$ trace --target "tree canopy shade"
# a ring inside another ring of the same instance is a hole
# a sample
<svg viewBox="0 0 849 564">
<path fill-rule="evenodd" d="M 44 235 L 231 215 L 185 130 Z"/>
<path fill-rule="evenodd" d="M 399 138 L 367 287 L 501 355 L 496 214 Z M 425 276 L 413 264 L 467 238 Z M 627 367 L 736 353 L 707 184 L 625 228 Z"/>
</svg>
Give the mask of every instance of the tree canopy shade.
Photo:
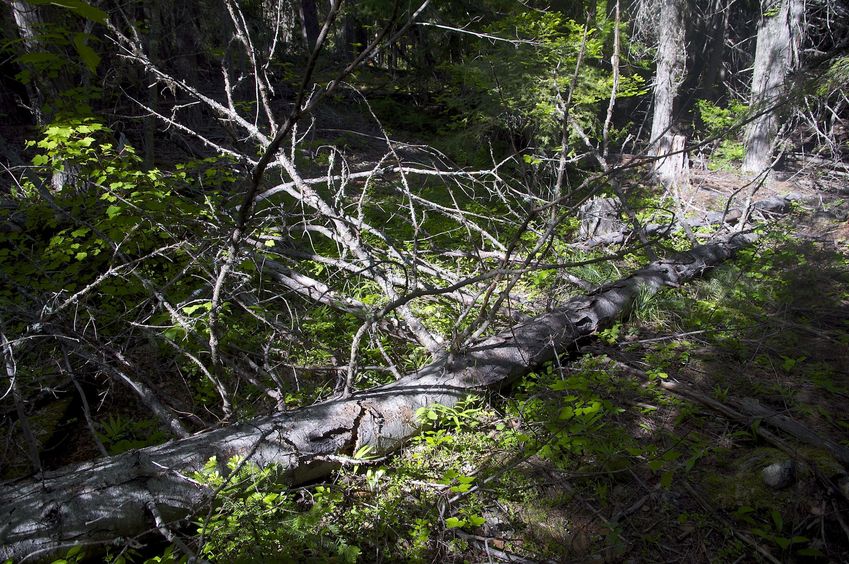
<svg viewBox="0 0 849 564">
<path fill-rule="evenodd" d="M 541 460 L 555 473 L 625 475 L 607 462 L 633 458 L 635 483 L 669 489 L 715 446 L 683 462 L 659 435 L 640 435 L 636 422 L 609 436 L 604 424 L 635 406 L 662 403 L 657 397 L 598 398 L 599 389 L 610 392 L 613 373 L 571 368 L 588 342 L 611 347 L 610 362 L 638 364 L 645 394 L 669 392 L 661 385 L 696 348 L 677 337 L 640 334 L 656 303 L 674 307 L 673 290 L 741 251 L 746 261 L 764 264 L 749 301 L 754 312 L 769 320 L 768 303 L 790 299 L 767 269 L 784 259 L 776 248 L 793 238 L 774 225 L 793 207 L 821 201 L 846 171 L 846 7 L 843 3 L 631 2 L 400 2 L 395 0 L 11 1 L 3 3 L 4 57 L 0 71 L 0 282 L 0 345 L 4 375 L 0 409 L 6 447 L 0 459 L 1 556 L 15 559 L 80 558 L 252 560 L 261 555 L 354 561 L 373 546 L 377 560 L 474 559 L 477 543 L 498 532 L 482 498 L 487 483 L 458 460 L 478 449 L 511 454 L 490 481 Z M 669 317 L 698 325 L 678 330 L 745 353 L 748 322 L 720 299 L 741 299 L 735 279 Z M 774 542 L 785 556 L 822 547 L 755 504 L 735 517 L 756 537 Z M 842 393 L 824 352 L 801 358 L 783 344 L 745 360 L 755 366 L 818 365 L 807 376 L 829 393 Z M 415 487 L 425 492 L 408 519 L 381 506 Z M 389 453 L 415 457 L 419 447 L 433 458 L 388 476 Z M 567 560 L 540 540 L 496 549 Z M 365 542 L 358 518 L 386 538 Z M 636 510 L 604 518 L 612 532 Z M 846 330 L 809 330 L 840 343 Z M 763 245 L 744 251 L 756 223 Z M 841 505 L 822 519 L 839 527 Z M 762 556 L 773 549 L 740 541 Z M 839 201 L 823 211 L 837 218 Z M 846 554 L 838 542 L 829 557 Z"/>
</svg>

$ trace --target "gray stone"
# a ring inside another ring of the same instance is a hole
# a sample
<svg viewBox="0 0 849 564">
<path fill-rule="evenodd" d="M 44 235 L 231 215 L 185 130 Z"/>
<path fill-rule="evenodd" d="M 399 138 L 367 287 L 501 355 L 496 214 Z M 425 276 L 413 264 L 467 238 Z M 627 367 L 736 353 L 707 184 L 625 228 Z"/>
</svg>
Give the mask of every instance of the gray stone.
<svg viewBox="0 0 849 564">
<path fill-rule="evenodd" d="M 794 461 L 790 459 L 772 464 L 763 469 L 762 476 L 764 483 L 768 486 L 774 489 L 780 489 L 785 488 L 793 484 L 796 479 L 796 465 Z"/>
</svg>

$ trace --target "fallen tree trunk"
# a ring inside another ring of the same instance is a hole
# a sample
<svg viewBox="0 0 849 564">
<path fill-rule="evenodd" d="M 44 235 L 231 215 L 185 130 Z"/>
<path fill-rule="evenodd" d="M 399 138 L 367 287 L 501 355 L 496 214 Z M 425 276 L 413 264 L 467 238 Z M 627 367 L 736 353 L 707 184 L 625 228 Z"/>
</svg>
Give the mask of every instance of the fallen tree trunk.
<svg viewBox="0 0 849 564">
<path fill-rule="evenodd" d="M 707 212 L 703 217 L 694 219 L 678 219 L 666 224 L 649 223 L 642 226 L 642 232 L 646 235 L 654 235 L 659 234 L 664 236 L 685 231 L 687 227 L 692 230 L 702 227 L 710 227 L 724 223 L 732 225 L 736 225 L 747 212 L 745 207 L 729 208 L 728 213 L 718 212 Z M 624 226 L 620 229 L 608 232 L 603 235 L 593 237 L 570 245 L 572 248 L 587 250 L 602 246 L 621 244 L 638 237 L 631 226 Z M 800 198 L 793 195 L 784 197 L 777 196 L 752 203 L 749 211 L 757 214 L 759 219 L 787 213 L 793 202 L 801 202 Z"/>
<path fill-rule="evenodd" d="M 333 457 L 351 454 L 365 445 L 371 445 L 373 454 L 388 454 L 417 432 L 416 409 L 435 403 L 452 405 L 474 390 L 498 388 L 507 385 L 535 366 L 546 361 L 578 339 L 602 329 L 628 313 L 639 292 L 654 292 L 665 286 L 675 286 L 724 261 L 755 238 L 751 233 L 731 234 L 671 259 L 654 262 L 625 278 L 565 303 L 564 307 L 504 331 L 463 352 L 444 356 L 418 371 L 385 386 L 290 412 L 264 417 L 205 432 L 179 440 L 49 472 L 35 478 L 0 484 L 0 559 L 42 560 L 60 556 L 73 545 L 103 546 L 155 530 L 158 522 L 175 522 L 201 510 L 211 500 L 212 490 L 189 477 L 213 456 L 222 464 L 235 455 L 248 459 L 260 466 L 277 464 L 286 483 L 297 484 L 327 475 L 338 464 Z"/>
</svg>

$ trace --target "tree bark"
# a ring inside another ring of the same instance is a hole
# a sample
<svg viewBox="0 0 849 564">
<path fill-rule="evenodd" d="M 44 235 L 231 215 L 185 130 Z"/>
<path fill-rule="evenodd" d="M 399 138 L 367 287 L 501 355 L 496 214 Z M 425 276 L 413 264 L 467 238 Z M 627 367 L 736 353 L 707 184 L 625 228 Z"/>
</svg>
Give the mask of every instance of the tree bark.
<svg viewBox="0 0 849 564">
<path fill-rule="evenodd" d="M 687 55 L 685 42 L 686 32 L 686 0 L 670 0 L 661 4 L 658 26 L 659 43 L 657 53 L 657 62 L 654 92 L 650 155 L 661 157 L 669 153 L 673 144 L 673 130 L 677 94 L 685 75 Z M 665 165 L 666 158 L 660 158 L 654 166 L 655 176 L 666 185 L 675 180 L 674 176 L 670 177 L 669 167 Z"/>
<path fill-rule="evenodd" d="M 779 124 L 779 112 L 775 106 L 785 92 L 785 80 L 788 74 L 798 66 L 801 36 L 801 23 L 804 7 L 802 0 L 780 0 L 780 4 L 772 0 L 762 0 L 762 15 L 758 31 L 750 101 L 751 108 L 756 112 L 761 112 L 748 126 L 745 133 L 745 145 L 746 153 L 742 167 L 743 172 L 759 174 L 769 167 Z"/>
<path fill-rule="evenodd" d="M 10 0 L 9 5 L 25 53 L 33 53 L 40 49 L 37 33 L 38 28 L 42 23 L 36 6 L 29 5 L 21 0 Z M 39 89 L 39 85 L 35 80 L 35 73 L 25 85 L 30 105 L 30 110 L 37 125 L 42 126 L 45 118 L 42 114 L 45 97 Z"/>
<path fill-rule="evenodd" d="M 657 155 L 667 155 L 654 162 L 654 174 L 666 187 L 686 185 L 689 181 L 689 161 L 686 150 L 686 136 L 666 133 L 658 141 L 656 145 Z"/>
<path fill-rule="evenodd" d="M 30 479 L 0 484 L 0 558 L 44 560 L 60 556 L 77 542 L 95 549 L 121 538 L 134 537 L 146 531 L 154 531 L 157 517 L 173 523 L 201 510 L 214 492 L 189 476 L 215 455 L 220 464 L 237 455 L 261 466 L 277 464 L 286 483 L 295 484 L 325 476 L 338 465 L 338 455 L 350 455 L 367 444 L 375 455 L 391 453 L 417 432 L 416 409 L 436 403 L 452 406 L 472 391 L 505 387 L 535 366 L 549 360 L 578 339 L 590 335 L 627 314 L 639 292 L 654 292 L 666 285 L 678 285 L 721 263 L 756 238 L 751 234 L 734 233 L 668 260 L 657 261 L 625 278 L 567 302 L 562 308 L 506 330 L 463 352 L 442 357 L 418 371 L 389 384 L 345 398 L 205 432 L 183 439 L 49 472 Z"/>
<path fill-rule="evenodd" d="M 733 1 L 729 0 L 712 0 L 709 5 L 710 12 L 700 35 L 694 40 L 703 46 L 695 61 L 696 67 L 691 72 L 698 75 L 698 87 L 700 95 L 712 100 L 716 100 L 718 92 L 717 86 L 721 79 L 723 72 L 723 63 Z"/>
<path fill-rule="evenodd" d="M 315 47 L 319 33 L 320 28 L 318 18 L 318 13 L 315 0 L 300 0 L 299 5 L 299 14 L 301 22 L 302 33 L 302 37 L 304 41 L 307 52 L 311 52 Z"/>
</svg>

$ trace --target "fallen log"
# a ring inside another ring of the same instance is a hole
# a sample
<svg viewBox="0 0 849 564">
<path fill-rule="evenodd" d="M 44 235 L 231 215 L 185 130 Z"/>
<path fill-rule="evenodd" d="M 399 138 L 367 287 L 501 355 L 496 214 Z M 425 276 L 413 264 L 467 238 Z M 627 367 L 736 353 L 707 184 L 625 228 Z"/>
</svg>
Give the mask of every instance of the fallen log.
<svg viewBox="0 0 849 564">
<path fill-rule="evenodd" d="M 746 212 L 745 207 L 736 207 L 728 209 L 727 213 L 719 212 L 708 212 L 699 218 L 685 219 L 675 219 L 668 224 L 649 223 L 642 226 L 642 233 L 647 236 L 654 235 L 664 236 L 702 227 L 711 227 L 724 223 L 735 226 Z M 625 243 L 630 240 L 638 238 L 631 226 L 623 226 L 618 230 L 607 231 L 603 234 L 584 239 L 570 245 L 573 249 L 588 250 L 598 247 Z M 752 203 L 750 211 L 756 214 L 760 218 L 766 218 L 787 213 L 793 202 L 803 202 L 797 195 L 791 195 L 784 197 L 777 196 Z"/>
<path fill-rule="evenodd" d="M 463 352 L 442 356 L 431 364 L 388 385 L 281 414 L 262 417 L 155 446 L 43 473 L 33 478 L 0 484 L 0 559 L 38 561 L 62 556 L 70 547 L 79 544 L 92 548 L 88 553 L 159 528 L 163 522 L 175 522 L 201 511 L 211 498 L 213 491 L 190 477 L 214 456 L 221 464 L 236 455 L 260 466 L 277 465 L 284 481 L 293 485 L 325 476 L 338 465 L 338 455 L 351 455 L 366 444 L 372 447 L 371 454 L 384 455 L 398 448 L 419 429 L 415 414 L 419 407 L 438 403 L 452 406 L 473 390 L 502 388 L 576 341 L 606 327 L 628 313 L 639 292 L 655 292 L 664 286 L 677 286 L 730 258 L 737 250 L 755 240 L 752 233 L 734 233 L 670 259 L 656 261 L 625 278 L 568 301 L 562 308 L 512 327 Z"/>
</svg>

